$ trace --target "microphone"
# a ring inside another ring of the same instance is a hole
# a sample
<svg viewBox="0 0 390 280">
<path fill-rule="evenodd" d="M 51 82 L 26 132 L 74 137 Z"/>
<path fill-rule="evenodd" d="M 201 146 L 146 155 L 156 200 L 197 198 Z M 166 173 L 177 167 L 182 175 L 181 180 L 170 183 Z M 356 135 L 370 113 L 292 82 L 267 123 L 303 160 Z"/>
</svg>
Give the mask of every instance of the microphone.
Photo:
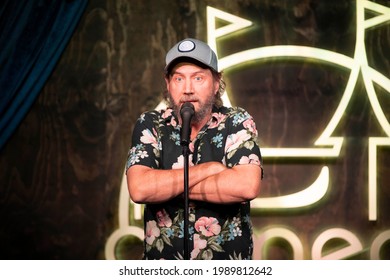
<svg viewBox="0 0 390 280">
<path fill-rule="evenodd" d="M 182 118 L 181 137 L 181 141 L 180 143 L 183 147 L 184 145 L 188 146 L 190 142 L 191 128 L 191 120 L 195 112 L 193 104 L 190 102 L 185 102 L 182 106 L 180 110 L 181 120 Z"/>
</svg>

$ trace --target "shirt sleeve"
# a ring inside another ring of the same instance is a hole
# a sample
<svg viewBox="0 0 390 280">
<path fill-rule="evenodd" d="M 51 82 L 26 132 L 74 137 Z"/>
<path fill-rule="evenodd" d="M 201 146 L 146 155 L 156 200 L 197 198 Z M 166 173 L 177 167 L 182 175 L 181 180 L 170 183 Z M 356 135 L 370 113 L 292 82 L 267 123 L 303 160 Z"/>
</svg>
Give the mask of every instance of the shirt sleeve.
<svg viewBox="0 0 390 280">
<path fill-rule="evenodd" d="M 257 137 L 258 135 L 256 125 L 252 116 L 248 112 L 238 107 L 229 117 L 229 126 L 225 146 L 225 152 L 226 164 L 228 167 L 232 167 L 236 165 L 253 164 L 260 166 L 262 169 L 262 158 L 259 146 L 257 142 Z"/>
<path fill-rule="evenodd" d="M 156 169 L 159 167 L 160 147 L 160 143 L 157 130 L 155 128 L 155 123 L 154 112 L 145 113 L 140 116 L 135 125 L 132 136 L 132 145 L 128 152 L 127 160 L 126 165 L 126 172 L 131 166 L 136 165 L 142 165 L 150 167 Z"/>
</svg>

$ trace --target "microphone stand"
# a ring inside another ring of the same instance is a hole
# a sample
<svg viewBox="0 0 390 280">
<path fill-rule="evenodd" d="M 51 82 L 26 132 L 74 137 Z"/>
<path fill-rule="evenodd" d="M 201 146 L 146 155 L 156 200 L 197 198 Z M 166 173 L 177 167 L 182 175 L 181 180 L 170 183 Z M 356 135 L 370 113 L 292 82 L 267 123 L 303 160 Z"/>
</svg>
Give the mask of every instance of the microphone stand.
<svg viewBox="0 0 390 280">
<path fill-rule="evenodd" d="M 190 260 L 189 245 L 189 191 L 188 175 L 189 171 L 189 156 L 190 152 L 189 150 L 188 143 L 182 146 L 182 152 L 184 159 L 184 259 L 186 260 Z"/>
<path fill-rule="evenodd" d="M 186 102 L 181 106 L 180 113 L 182 122 L 181 133 L 181 141 L 180 143 L 183 148 L 184 173 L 184 225 L 183 229 L 184 233 L 184 259 L 189 260 L 190 258 L 188 228 L 189 230 L 189 218 L 190 214 L 189 211 L 188 184 L 189 158 L 190 151 L 189 147 L 191 132 L 191 119 L 195 112 L 194 105 L 190 102 Z"/>
<path fill-rule="evenodd" d="M 182 106 L 180 112 L 182 123 L 181 134 L 181 138 L 182 152 L 184 164 L 184 228 L 183 226 L 184 234 L 184 260 L 190 260 L 189 245 L 189 175 L 188 177 L 189 169 L 189 156 L 190 152 L 189 147 L 191 131 L 191 119 L 195 112 L 193 104 L 189 102 L 185 102 Z"/>
</svg>

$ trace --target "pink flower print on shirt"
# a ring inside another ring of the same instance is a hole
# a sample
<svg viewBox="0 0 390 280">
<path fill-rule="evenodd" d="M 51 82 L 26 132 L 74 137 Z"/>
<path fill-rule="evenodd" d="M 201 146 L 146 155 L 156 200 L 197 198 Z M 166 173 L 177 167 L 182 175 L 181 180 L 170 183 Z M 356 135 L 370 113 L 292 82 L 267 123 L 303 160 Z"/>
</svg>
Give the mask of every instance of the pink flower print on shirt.
<svg viewBox="0 0 390 280">
<path fill-rule="evenodd" d="M 250 139 L 251 137 L 247 132 L 246 130 L 241 130 L 235 134 L 232 134 L 227 137 L 225 147 L 225 153 L 228 153 L 236 149 L 242 144 L 246 141 Z"/>
<path fill-rule="evenodd" d="M 183 169 L 184 167 L 184 156 L 182 155 L 178 157 L 177 162 L 172 165 L 172 169 Z M 193 156 L 191 153 L 189 156 L 189 166 L 194 166 L 193 161 L 192 163 Z"/>
<path fill-rule="evenodd" d="M 209 237 L 214 235 L 218 235 L 221 231 L 221 227 L 218 223 L 218 221 L 216 218 L 210 217 L 200 217 L 195 223 L 195 229 L 203 235 Z"/>
<path fill-rule="evenodd" d="M 171 117 L 172 115 L 173 110 L 170 108 L 166 109 L 162 114 L 162 118 L 166 119 L 167 118 Z"/>
<path fill-rule="evenodd" d="M 160 230 L 157 226 L 156 221 L 148 221 L 146 225 L 145 234 L 145 239 L 147 244 L 152 245 L 155 239 L 160 236 Z"/>
<path fill-rule="evenodd" d="M 219 125 L 222 121 L 226 119 L 227 116 L 225 114 L 219 113 L 213 113 L 212 116 L 214 118 L 212 118 L 208 128 L 211 129 L 219 126 Z"/>
<path fill-rule="evenodd" d="M 259 157 L 255 154 L 252 154 L 248 156 L 242 156 L 239 162 L 239 164 L 250 164 L 261 165 Z"/>
<path fill-rule="evenodd" d="M 254 135 L 257 136 L 257 132 L 256 125 L 253 119 L 251 118 L 249 119 L 248 119 L 243 122 L 243 126 Z"/>
<path fill-rule="evenodd" d="M 172 221 L 171 219 L 165 210 L 166 209 L 161 209 L 163 210 L 159 211 L 156 213 L 158 222 L 158 226 L 161 227 L 171 227 L 172 225 Z"/>
<path fill-rule="evenodd" d="M 175 118 L 171 116 L 173 115 L 172 114 L 173 110 L 170 108 L 166 110 L 162 113 L 161 117 L 165 119 L 166 119 L 170 118 L 170 122 L 166 124 L 173 126 L 174 127 L 178 126 L 177 125 L 177 122 Z"/>
<path fill-rule="evenodd" d="M 200 238 L 199 234 L 194 234 L 194 248 L 192 252 L 191 253 L 191 259 L 195 259 L 198 255 L 200 251 L 201 250 L 207 247 L 207 241 Z"/>
<path fill-rule="evenodd" d="M 142 133 L 143 136 L 141 136 L 140 141 L 144 144 L 152 144 L 153 147 L 157 149 L 158 147 L 157 136 L 156 138 L 157 133 L 155 129 L 153 127 L 153 133 L 148 129 L 143 130 Z"/>
</svg>

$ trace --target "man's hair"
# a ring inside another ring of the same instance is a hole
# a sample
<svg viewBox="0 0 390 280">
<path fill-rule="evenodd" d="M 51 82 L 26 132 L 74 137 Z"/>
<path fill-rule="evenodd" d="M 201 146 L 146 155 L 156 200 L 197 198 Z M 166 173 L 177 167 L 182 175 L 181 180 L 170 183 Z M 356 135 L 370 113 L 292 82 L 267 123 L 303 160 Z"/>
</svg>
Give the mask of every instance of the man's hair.
<svg viewBox="0 0 390 280">
<path fill-rule="evenodd" d="M 225 91 L 226 85 L 225 81 L 223 80 L 223 76 L 222 72 L 217 72 L 214 70 L 210 68 L 206 67 L 206 68 L 204 66 L 202 67 L 211 71 L 213 78 L 214 79 L 219 81 L 219 87 L 217 92 L 216 92 L 214 104 L 215 107 L 219 108 L 223 106 L 223 102 L 221 98 Z M 169 107 L 173 106 L 170 103 L 169 94 L 167 89 L 165 89 L 163 93 L 163 96 L 165 101 L 168 105 Z M 170 80 L 172 76 L 171 73 L 172 68 L 165 72 L 165 78 L 169 80 Z"/>
</svg>

